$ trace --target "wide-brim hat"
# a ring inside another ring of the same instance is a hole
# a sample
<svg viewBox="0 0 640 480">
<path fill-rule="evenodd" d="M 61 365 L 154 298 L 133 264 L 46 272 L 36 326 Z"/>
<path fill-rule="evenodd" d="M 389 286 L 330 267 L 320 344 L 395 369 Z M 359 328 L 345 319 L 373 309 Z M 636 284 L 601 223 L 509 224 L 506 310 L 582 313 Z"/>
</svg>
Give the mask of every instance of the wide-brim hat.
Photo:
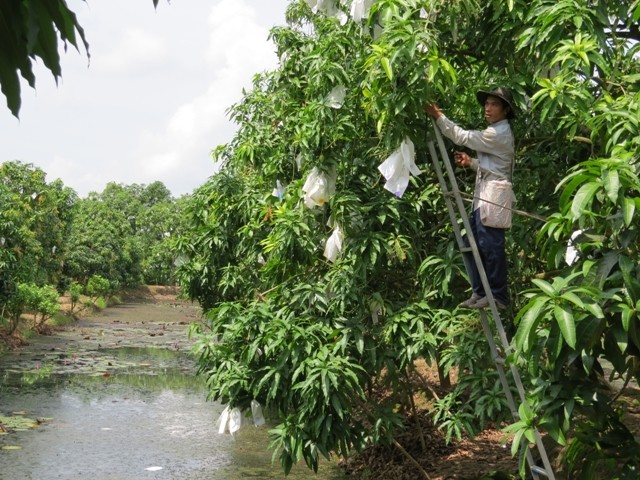
<svg viewBox="0 0 640 480">
<path fill-rule="evenodd" d="M 483 107 L 486 101 L 489 96 L 493 96 L 499 98 L 507 104 L 510 108 L 507 118 L 512 120 L 516 116 L 512 92 L 507 88 L 503 87 L 499 87 L 495 89 L 490 91 L 478 91 L 476 94 L 477 99 Z"/>
</svg>

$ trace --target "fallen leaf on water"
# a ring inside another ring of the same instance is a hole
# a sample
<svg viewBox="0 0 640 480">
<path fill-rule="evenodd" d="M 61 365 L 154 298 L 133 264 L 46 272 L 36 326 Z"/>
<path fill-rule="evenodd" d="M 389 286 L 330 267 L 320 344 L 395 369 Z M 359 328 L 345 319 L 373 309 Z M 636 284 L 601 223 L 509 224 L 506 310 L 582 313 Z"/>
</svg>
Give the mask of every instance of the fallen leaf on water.
<svg viewBox="0 0 640 480">
<path fill-rule="evenodd" d="M 108 378 L 112 375 L 108 372 L 105 372 L 103 375 L 104 378 Z"/>
<path fill-rule="evenodd" d="M 12 445 L 8 445 L 6 446 L 0 447 L 0 450 L 19 450 L 23 448 L 20 446 Z"/>
<path fill-rule="evenodd" d="M 151 471 L 157 471 L 162 470 L 163 467 L 155 466 L 151 466 L 153 467 L 148 467 L 144 470 Z"/>
<path fill-rule="evenodd" d="M 29 411 L 23 410 L 21 411 L 17 411 L 11 412 L 15 415 L 26 415 L 30 413 Z"/>
</svg>

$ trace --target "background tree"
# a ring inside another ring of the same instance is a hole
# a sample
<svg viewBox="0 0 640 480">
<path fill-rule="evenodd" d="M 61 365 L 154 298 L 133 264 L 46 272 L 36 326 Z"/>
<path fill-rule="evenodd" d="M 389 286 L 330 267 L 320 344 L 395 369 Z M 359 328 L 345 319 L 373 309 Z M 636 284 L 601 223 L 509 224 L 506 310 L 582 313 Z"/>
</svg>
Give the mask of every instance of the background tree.
<svg viewBox="0 0 640 480">
<path fill-rule="evenodd" d="M 457 390 L 437 405 L 435 418 L 453 434 L 482 427 L 482 419 L 499 419 L 501 407 L 493 373 L 474 358 L 487 359 L 477 319 L 454 308 L 467 286 L 435 177 L 426 167 L 425 142 L 430 126 L 423 113 L 424 103 L 436 100 L 448 115 L 469 129 L 483 125 L 476 90 L 502 84 L 514 89 L 520 113 L 514 127 L 518 144 L 515 182 L 519 208 L 549 218 L 544 223 L 531 216 L 516 219 L 508 248 L 517 328 L 514 360 L 528 367 L 533 415 L 512 428 L 520 437 L 536 424 L 563 445 L 572 431 L 570 465 L 576 475 L 596 475 L 598 460 L 622 473 L 638 469 L 638 445 L 619 419 L 613 397 L 602 392 L 600 358 L 612 363 L 615 374 L 633 375 L 638 352 L 638 239 L 634 219 L 638 205 L 639 79 L 637 70 L 639 1 L 461 1 L 383 0 L 355 3 L 354 15 L 370 6 L 363 18 L 345 21 L 351 2 L 292 1 L 287 12 L 288 25 L 271 30 L 280 58 L 280 68 L 255 77 L 253 89 L 229 112 L 240 128 L 233 141 L 214 150 L 226 167 L 195 193 L 189 209 L 193 224 L 180 249 L 190 260 L 180 268 L 182 286 L 207 310 L 208 325 L 200 328 L 200 372 L 207 376 L 212 398 L 245 408 L 254 397 L 274 410 L 282 422 L 273 432 L 285 471 L 302 458 L 315 469 L 319 455 L 346 454 L 371 442 L 390 441 L 411 407 L 408 380 L 415 358 L 440 359 L 441 367 L 468 366 L 460 381 L 472 389 Z M 385 192 L 377 166 L 408 137 L 413 141 L 424 173 L 412 179 L 402 199 Z M 301 200 L 309 190 L 305 182 L 315 168 L 336 190 L 314 209 Z M 343 234 L 341 255 L 334 264 L 323 257 L 323 248 L 337 226 Z M 580 257 L 567 266 L 567 244 L 572 236 Z M 397 394 L 384 400 L 371 393 L 385 386 Z M 461 174 L 463 188 L 471 188 L 474 179 Z"/>
<path fill-rule="evenodd" d="M 95 194 L 91 194 L 86 198 L 78 201 L 68 242 L 64 271 L 67 277 L 76 280 L 84 286 L 92 275 L 99 275 L 111 281 L 116 282 L 123 286 L 138 286 L 141 281 L 139 264 L 140 252 L 139 245 L 130 234 L 131 226 L 126 213 L 118 209 L 111 208 Z"/>
<path fill-rule="evenodd" d="M 49 316 L 52 308 L 50 291 L 57 290 L 59 296 L 68 290 L 72 299 L 71 315 L 80 292 L 92 277 L 103 277 L 113 293 L 121 287 L 136 286 L 144 282 L 171 285 L 175 284 L 174 272 L 177 255 L 174 246 L 186 221 L 182 213 L 187 196 L 175 201 L 166 187 L 159 181 L 148 186 L 108 184 L 102 194 L 92 193 L 86 199 L 78 199 L 77 194 L 57 179 L 47 184 L 45 172 L 33 165 L 6 161 L 0 168 L 0 197 L 3 207 L 0 211 L 0 308 L 10 314 L 9 329 L 12 333 L 18 326 L 20 315 L 27 310 L 41 316 L 34 328 L 41 329 Z"/>
<path fill-rule="evenodd" d="M 84 285 L 92 275 L 100 275 L 114 284 L 133 286 L 146 283 L 174 284 L 173 274 L 175 255 L 172 244 L 182 229 L 181 203 L 173 199 L 169 191 L 162 182 L 155 182 L 147 186 L 138 184 L 126 185 L 110 182 L 101 193 L 92 192 L 87 198 L 78 201 L 68 245 L 65 267 L 66 275 Z"/>
<path fill-rule="evenodd" d="M 156 182 L 152 184 L 144 191 L 153 194 L 148 198 L 153 199 L 153 203 L 147 203 L 147 208 L 143 208 L 140 213 L 140 220 L 138 233 L 141 243 L 143 254 L 141 265 L 144 282 L 148 284 L 165 285 L 175 285 L 175 273 L 177 258 L 176 245 L 182 233 L 187 227 L 188 220 L 184 212 L 189 196 L 184 196 L 174 200 L 167 191 L 167 195 L 156 196 L 163 191 L 159 185 L 166 189 L 160 182 Z M 147 195 L 143 191 L 143 197 Z"/>
<path fill-rule="evenodd" d="M 71 221 L 72 210 L 77 198 L 75 192 L 62 184 L 60 180 L 46 183 L 46 173 L 36 166 L 19 162 L 5 162 L 0 168 L 0 192 L 3 207 L 0 213 L 0 256 L 3 268 L 1 269 L 5 294 L 9 293 L 17 282 L 29 282 L 41 285 L 47 284 L 60 285 L 64 252 Z"/>
</svg>

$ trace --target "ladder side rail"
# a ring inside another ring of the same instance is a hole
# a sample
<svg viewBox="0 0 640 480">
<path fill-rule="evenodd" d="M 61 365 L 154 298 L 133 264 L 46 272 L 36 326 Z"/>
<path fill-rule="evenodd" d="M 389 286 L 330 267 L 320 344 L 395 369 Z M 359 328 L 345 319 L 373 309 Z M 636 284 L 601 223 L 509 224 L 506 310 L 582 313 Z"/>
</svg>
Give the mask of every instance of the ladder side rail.
<svg viewBox="0 0 640 480">
<path fill-rule="evenodd" d="M 482 308 L 479 312 L 482 326 L 490 348 L 491 355 L 495 365 L 503 390 L 509 408 L 514 421 L 520 420 L 520 416 L 517 407 L 503 364 L 505 360 L 500 355 L 497 349 L 493 333 L 490 327 L 486 311 Z M 525 452 L 527 460 L 533 480 L 540 480 L 538 473 L 542 473 L 551 480 L 555 480 L 553 474 L 546 474 L 552 471 L 548 458 L 540 437 L 539 433 L 536 428 L 534 432 L 535 438 L 535 443 L 545 468 L 544 470 L 539 470 L 533 457 L 532 450 L 533 447 L 529 446 L 527 439 L 523 436 L 520 442 L 525 448 Z M 536 466 L 536 469 L 531 468 Z"/>
<path fill-rule="evenodd" d="M 450 192 L 443 174 L 433 141 L 429 139 L 428 146 L 432 163 L 442 190 L 443 190 L 444 195 L 443 195 L 457 243 L 459 248 L 465 247 L 461 230 L 457 220 L 458 217 L 454 210 Z M 463 210 L 462 214 L 467 215 Z M 471 272 L 467 272 L 469 276 Z"/>
<path fill-rule="evenodd" d="M 440 160 L 437 155 L 433 141 L 429 139 L 428 146 L 430 153 L 433 166 L 443 193 L 443 195 L 457 243 L 459 251 L 463 253 L 471 251 L 471 248 L 465 245 L 460 225 L 457 218 L 467 215 L 465 211 L 459 212 L 459 216 L 455 212 L 451 197 L 453 192 L 450 192 L 440 166 Z M 471 277 L 471 268 L 469 255 L 462 254 L 462 257 L 466 272 L 469 280 Z"/>
</svg>

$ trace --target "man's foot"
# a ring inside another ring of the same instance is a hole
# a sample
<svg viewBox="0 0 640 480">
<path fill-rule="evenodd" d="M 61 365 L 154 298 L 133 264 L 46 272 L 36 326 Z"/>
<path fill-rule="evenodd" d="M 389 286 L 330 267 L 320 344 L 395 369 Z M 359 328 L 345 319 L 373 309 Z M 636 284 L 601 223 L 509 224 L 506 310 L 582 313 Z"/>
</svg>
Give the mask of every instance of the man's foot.
<svg viewBox="0 0 640 480">
<path fill-rule="evenodd" d="M 470 298 L 464 301 L 459 304 L 459 307 L 468 308 L 475 308 L 471 306 L 473 305 L 483 297 L 474 292 Z"/>
<path fill-rule="evenodd" d="M 470 305 L 469 306 L 468 308 L 478 309 L 485 308 L 489 307 L 489 301 L 487 297 L 486 296 L 479 299 L 474 303 Z M 494 299 L 497 307 L 499 310 L 503 310 L 507 308 L 507 305 L 503 304 L 503 303 L 496 299 Z"/>
</svg>

